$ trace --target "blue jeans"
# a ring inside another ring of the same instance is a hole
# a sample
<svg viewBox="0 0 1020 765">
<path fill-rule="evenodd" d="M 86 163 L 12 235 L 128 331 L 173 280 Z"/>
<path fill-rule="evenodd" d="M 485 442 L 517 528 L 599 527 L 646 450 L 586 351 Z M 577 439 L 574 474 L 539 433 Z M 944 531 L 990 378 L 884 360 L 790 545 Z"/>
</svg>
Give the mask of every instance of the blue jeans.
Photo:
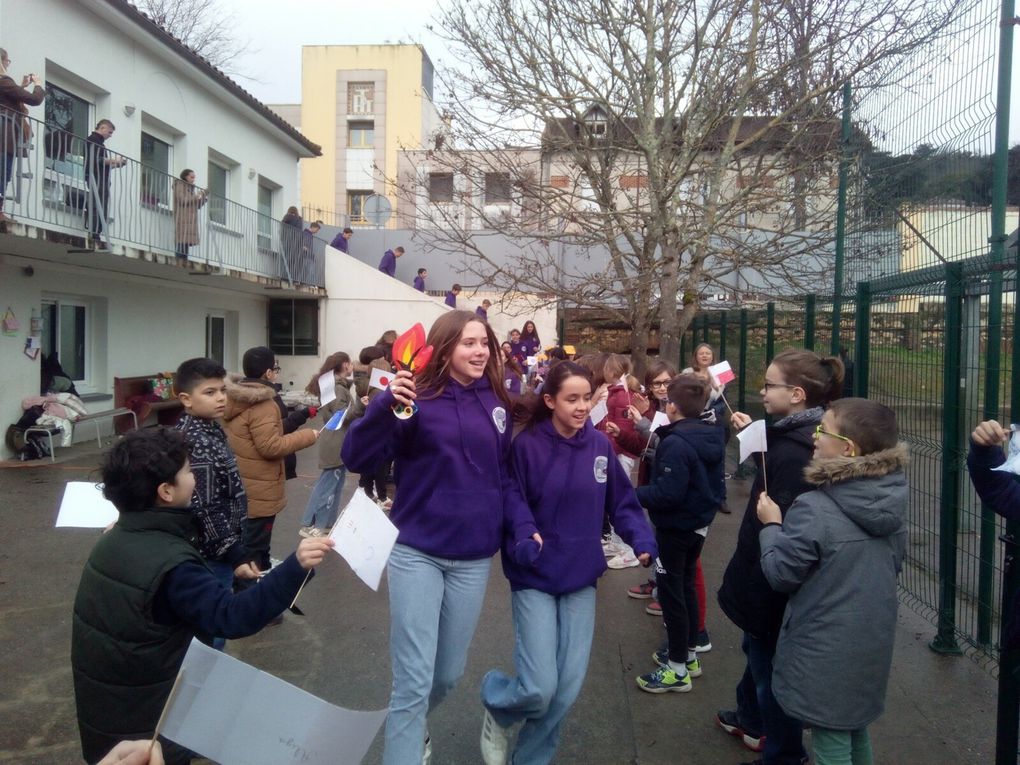
<svg viewBox="0 0 1020 765">
<path fill-rule="evenodd" d="M 337 468 L 323 470 L 312 491 L 301 521 L 302 527 L 315 526 L 321 529 L 330 529 L 335 523 L 339 513 L 339 505 L 346 475 L 346 469 L 343 465 Z"/>
<path fill-rule="evenodd" d="M 765 765 L 801 765 L 807 756 L 802 741 L 802 723 L 786 715 L 774 697 L 771 687 L 775 642 L 771 640 L 762 640 L 745 633 L 741 646 L 747 657 L 747 665 L 743 676 L 737 687 L 738 721 L 745 730 L 766 735 L 762 759 Z"/>
<path fill-rule="evenodd" d="M 393 681 L 385 732 L 384 765 L 415 765 L 422 761 L 427 713 L 438 705 L 463 675 L 468 651 L 482 608 L 491 564 L 491 559 L 455 560 L 434 557 L 406 545 L 396 544 L 390 556 L 387 571 L 391 618 L 390 647 Z"/>
<path fill-rule="evenodd" d="M 514 678 L 493 669 L 482 678 L 481 699 L 498 724 L 506 728 L 523 719 L 524 724 L 518 735 L 511 762 L 538 765 L 551 762 L 555 756 L 561 724 L 578 696 L 586 676 L 594 628 L 596 592 L 594 586 L 557 596 L 531 589 L 512 592 L 512 604 L 516 638 L 514 660 L 518 676 Z"/>
<path fill-rule="evenodd" d="M 229 590 L 232 590 L 234 575 L 234 567 L 227 563 L 221 561 L 207 560 L 207 565 L 212 571 L 218 582 Z M 214 636 L 211 645 L 214 649 L 223 651 L 227 642 L 225 638 Z"/>
</svg>

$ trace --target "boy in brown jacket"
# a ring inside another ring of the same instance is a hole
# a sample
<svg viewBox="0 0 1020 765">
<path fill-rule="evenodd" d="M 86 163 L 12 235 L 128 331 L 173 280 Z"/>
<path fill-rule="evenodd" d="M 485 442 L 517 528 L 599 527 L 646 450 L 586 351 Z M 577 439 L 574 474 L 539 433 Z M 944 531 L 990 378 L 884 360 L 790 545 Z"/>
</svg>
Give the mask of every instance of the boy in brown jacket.
<svg viewBox="0 0 1020 765">
<path fill-rule="evenodd" d="M 245 352 L 242 364 L 245 377 L 229 375 L 227 387 L 227 405 L 222 419 L 231 448 L 235 455 L 248 498 L 248 512 L 245 524 L 245 544 L 261 572 L 270 569 L 270 545 L 275 516 L 286 506 L 284 457 L 314 444 L 318 435 L 317 430 L 305 429 L 285 435 L 283 429 L 284 406 L 276 398 L 275 384 L 280 370 L 273 352 L 267 347 L 254 347 Z"/>
</svg>

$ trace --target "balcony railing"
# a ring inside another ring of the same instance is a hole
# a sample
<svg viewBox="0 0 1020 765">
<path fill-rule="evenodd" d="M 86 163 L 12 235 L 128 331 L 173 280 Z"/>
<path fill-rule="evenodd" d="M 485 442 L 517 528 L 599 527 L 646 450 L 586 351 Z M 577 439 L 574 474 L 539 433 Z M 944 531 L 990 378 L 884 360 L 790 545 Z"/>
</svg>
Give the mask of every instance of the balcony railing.
<svg viewBox="0 0 1020 765">
<path fill-rule="evenodd" d="M 119 164 L 109 166 L 108 193 L 101 174 L 85 172 L 91 157 L 90 146 L 83 138 L 11 111 L 0 109 L 0 183 L 3 179 L 4 155 L 13 154 L 11 177 L 7 183 L 3 211 L 16 220 L 72 236 L 98 235 L 105 243 L 135 247 L 172 258 L 178 251 L 177 229 L 182 210 L 175 210 L 174 187 L 183 180 L 107 149 L 106 158 Z M 188 260 L 226 271 L 236 271 L 302 285 L 324 287 L 325 241 L 257 211 L 212 195 L 197 211 L 194 228 L 200 241 L 189 248 Z M 25 140 L 24 131 L 4 129 L 13 122 L 31 128 L 31 137 Z M 13 148 L 5 144 L 16 135 Z"/>
</svg>

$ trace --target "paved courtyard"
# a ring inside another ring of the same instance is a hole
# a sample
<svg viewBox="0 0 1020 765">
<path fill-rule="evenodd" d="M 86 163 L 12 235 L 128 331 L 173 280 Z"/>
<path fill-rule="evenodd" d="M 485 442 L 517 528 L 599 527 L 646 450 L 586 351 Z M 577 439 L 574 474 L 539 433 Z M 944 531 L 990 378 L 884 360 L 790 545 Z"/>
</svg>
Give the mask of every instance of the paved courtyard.
<svg viewBox="0 0 1020 765">
<path fill-rule="evenodd" d="M 45 765 L 80 762 L 69 659 L 72 602 L 83 563 L 99 531 L 53 528 L 64 482 L 94 479 L 98 453 L 93 443 L 61 451 L 61 462 L 0 466 L 0 714 L 0 762 Z M 645 602 L 626 597 L 626 587 L 644 580 L 644 569 L 607 572 L 599 584 L 597 625 L 588 677 L 581 696 L 565 726 L 557 762 L 590 765 L 651 765 L 737 763 L 754 757 L 713 725 L 714 711 L 733 704 L 733 688 L 743 668 L 738 632 L 720 613 L 713 596 L 734 545 L 748 483 L 730 481 L 731 514 L 717 517 L 702 556 L 710 594 L 708 611 L 713 650 L 703 656 L 704 673 L 690 694 L 649 695 L 638 690 L 632 678 L 650 669 L 662 626 L 644 612 Z M 386 706 L 390 679 L 387 643 L 388 617 L 385 583 L 376 594 L 353 575 L 342 559 L 329 559 L 300 598 L 305 617 L 287 616 L 282 625 L 228 645 L 228 653 L 333 703 L 356 709 L 378 709 Z M 970 659 L 936 656 L 926 647 L 934 628 L 902 606 L 885 715 L 871 728 L 877 762 L 894 764 L 971 765 L 994 760 L 995 681 Z M 486 604 L 462 683 L 430 719 L 435 765 L 466 765 L 480 762 L 477 739 L 482 714 L 477 692 L 482 675 L 491 667 L 511 668 L 512 635 L 508 588 L 495 557 Z M 274 536 L 274 555 L 281 557 L 296 545 L 299 516 L 317 475 L 314 450 L 306 450 L 299 458 L 299 478 L 288 482 L 288 509 L 281 513 Z M 365 760 L 370 765 L 381 760 L 381 735 Z M 272 714 L 273 699 L 266 699 L 267 716 Z M 348 495 L 357 484 L 348 479 Z"/>
</svg>

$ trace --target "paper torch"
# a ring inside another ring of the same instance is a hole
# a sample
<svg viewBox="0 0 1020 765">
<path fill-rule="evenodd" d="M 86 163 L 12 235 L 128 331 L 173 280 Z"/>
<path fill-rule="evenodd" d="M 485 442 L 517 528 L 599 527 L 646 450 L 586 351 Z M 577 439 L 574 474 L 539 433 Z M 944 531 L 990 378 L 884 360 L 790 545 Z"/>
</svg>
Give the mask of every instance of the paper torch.
<svg viewBox="0 0 1020 765">
<path fill-rule="evenodd" d="M 392 359 L 398 370 L 408 370 L 415 376 L 424 369 L 433 354 L 433 347 L 426 344 L 426 337 L 424 328 L 421 323 L 417 323 L 397 338 L 392 347 Z M 416 404 L 406 405 L 398 402 L 393 405 L 392 410 L 399 419 L 407 419 L 411 417 L 417 412 L 418 408 Z"/>
</svg>

